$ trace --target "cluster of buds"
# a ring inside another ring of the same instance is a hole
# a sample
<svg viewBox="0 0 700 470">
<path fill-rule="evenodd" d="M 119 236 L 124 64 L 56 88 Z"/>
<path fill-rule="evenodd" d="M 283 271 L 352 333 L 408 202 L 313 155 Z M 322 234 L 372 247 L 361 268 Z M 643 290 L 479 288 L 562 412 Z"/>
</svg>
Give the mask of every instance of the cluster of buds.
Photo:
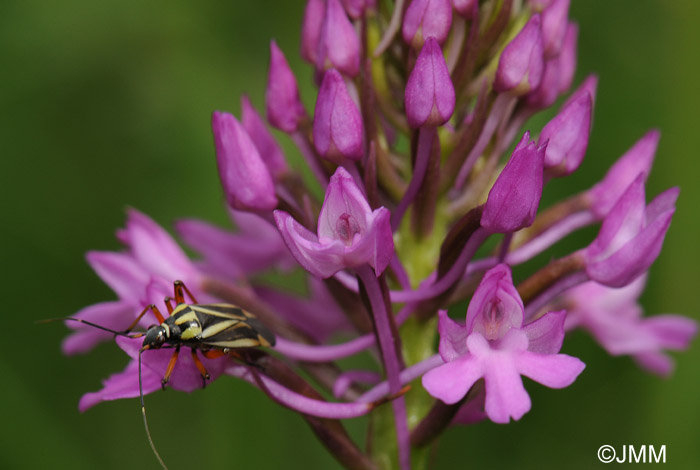
<svg viewBox="0 0 700 470">
<path fill-rule="evenodd" d="M 307 0 L 301 34 L 301 56 L 314 67 L 318 92 L 313 113 L 303 105 L 295 76 L 278 44 L 271 42 L 265 120 L 244 96 L 240 118 L 217 110 L 211 119 L 220 179 L 236 232 L 195 220 L 181 220 L 175 227 L 181 239 L 202 256 L 192 262 L 170 235 L 142 213 L 131 211 L 125 228 L 117 233 L 126 248 L 120 253 L 90 252 L 87 260 L 120 299 L 87 307 L 76 317 L 122 331 L 145 305 L 160 302 L 175 279 L 183 279 L 201 302 L 230 302 L 254 312 L 277 337 L 276 345 L 239 363 L 227 355 L 203 360 L 211 379 L 228 375 L 246 380 L 281 404 L 302 414 L 334 457 L 348 468 L 375 468 L 383 461 L 405 470 L 412 466 L 412 449 L 427 446 L 451 424 L 467 424 L 486 419 L 500 423 L 519 419 L 532 408 L 521 375 L 553 389 L 570 386 L 586 366 L 580 359 L 560 353 L 566 332 L 584 327 L 613 355 L 631 355 L 642 367 L 659 374 L 669 374 L 673 364 L 664 351 L 685 349 L 698 330 L 695 321 L 671 314 L 644 319 L 637 301 L 649 268 L 658 255 L 675 210 L 678 188 L 671 188 L 646 204 L 645 187 L 660 135 L 655 129 L 646 134 L 590 189 L 544 209 L 539 206 L 544 187 L 550 179 L 568 177 L 583 163 L 589 141 L 598 78 L 592 74 L 570 93 L 576 65 L 578 27 L 568 18 L 569 0 L 395 0 L 393 10 L 374 0 Z M 101 391 L 84 395 L 79 406 L 83 410 L 101 401 L 138 396 L 137 343 L 118 337 L 118 345 L 134 358 L 124 371 L 107 378 Z M 599 234 L 590 245 L 547 263 L 527 277 L 518 267 L 578 229 L 599 223 Z M 368 413 L 395 425 L 374 428 L 368 453 L 350 439 L 340 420 Z M 112 335 L 74 322 L 63 347 L 67 354 L 84 352 Z M 143 354 L 143 393 L 156 391 L 167 366 L 167 350 Z M 202 385 L 196 363 L 185 354 L 172 371 L 170 387 L 187 392 Z M 288 163 L 268 124 L 293 141 L 313 175 L 303 179 Z M 263 274 L 273 270 L 305 272 L 303 291 L 269 287 Z M 358 354 L 369 354 L 378 364 L 371 370 L 343 370 L 336 361 Z M 523 128 L 530 117 L 562 100 L 558 113 L 540 130 Z M 389 394 L 392 404 L 376 408 L 370 405 Z M 468 301 L 466 314 L 453 306 Z M 319 389 L 336 398 L 326 402 Z"/>
</svg>

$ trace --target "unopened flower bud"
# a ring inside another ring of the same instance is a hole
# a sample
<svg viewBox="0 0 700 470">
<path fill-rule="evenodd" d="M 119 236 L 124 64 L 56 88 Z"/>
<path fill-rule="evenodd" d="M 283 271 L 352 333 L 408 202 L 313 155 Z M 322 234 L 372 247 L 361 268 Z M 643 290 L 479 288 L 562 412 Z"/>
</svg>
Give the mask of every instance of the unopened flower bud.
<svg viewBox="0 0 700 470">
<path fill-rule="evenodd" d="M 430 37 L 425 42 L 407 82 L 405 93 L 405 107 L 409 125 L 415 128 L 423 126 L 437 126 L 446 122 L 452 115 L 455 105 L 455 92 L 440 46 L 435 38 Z"/>
<path fill-rule="evenodd" d="M 590 93 L 585 93 L 575 101 L 563 107 L 561 111 L 544 127 L 540 135 L 540 142 L 549 141 L 545 157 L 545 167 L 557 176 L 565 176 L 576 170 L 583 159 L 587 148 L 591 125 L 592 99 Z"/>
<path fill-rule="evenodd" d="M 404 15 L 402 32 L 404 41 L 417 49 L 421 49 L 427 37 L 434 37 L 441 45 L 445 40 L 449 33 L 452 20 L 452 6 L 449 0 L 412 0 Z"/>
<path fill-rule="evenodd" d="M 252 140 L 266 166 L 274 178 L 277 178 L 288 171 L 288 167 L 283 152 L 270 132 L 262 119 L 250 102 L 247 96 L 243 96 L 241 100 L 242 113 L 241 116 L 242 125 Z"/>
<path fill-rule="evenodd" d="M 542 76 L 544 63 L 543 54 L 543 43 L 540 24 L 541 22 L 540 15 L 536 14 L 530 19 L 523 28 L 505 48 L 502 53 L 499 62 L 493 87 L 496 92 L 509 92 L 515 95 L 523 95 L 538 87 Z"/>
<path fill-rule="evenodd" d="M 325 11 L 325 0 L 309 0 L 305 8 L 301 32 L 301 55 L 303 59 L 310 63 L 316 65 L 318 58 L 318 52 L 321 29 Z"/>
<path fill-rule="evenodd" d="M 331 69 L 326 72 L 319 92 L 315 110 L 313 128 L 313 136 L 314 146 L 321 156 L 333 160 L 340 161 L 343 157 L 357 160 L 362 156 L 364 127 L 361 114 L 357 106 L 350 96 L 342 77 L 336 69 Z"/>
<path fill-rule="evenodd" d="M 529 141 L 530 133 L 526 132 L 514 151 L 511 157 L 491 189 L 482 215 L 481 222 L 482 227 L 492 232 L 501 233 L 513 232 L 531 225 L 534 221 L 541 197 L 543 185 L 543 166 L 546 143 L 538 147 L 534 141 Z"/>
<path fill-rule="evenodd" d="M 327 0 L 324 18 L 321 26 L 319 47 L 316 65 L 318 70 L 325 70 L 334 67 L 344 74 L 353 77 L 359 73 L 360 49 L 360 43 L 356 31 L 347 16 L 339 0 Z"/>
<path fill-rule="evenodd" d="M 217 163 L 220 177 L 227 201 L 232 208 L 242 210 L 272 210 L 277 206 L 274 185 L 269 171 L 250 137 L 233 115 L 224 112 L 214 111 L 212 118 L 212 125 L 216 148 Z"/>
<path fill-rule="evenodd" d="M 296 79 L 284 55 L 273 40 L 270 45 L 271 53 L 266 94 L 266 103 L 267 119 L 271 125 L 285 132 L 291 133 L 295 131 L 300 121 L 307 115 L 300 98 Z"/>
<path fill-rule="evenodd" d="M 567 27 L 568 19 L 568 13 L 570 4 L 570 0 L 554 0 L 542 13 L 542 34 L 544 50 L 544 57 L 549 58 L 556 57 L 560 52 L 564 39 Z"/>
</svg>

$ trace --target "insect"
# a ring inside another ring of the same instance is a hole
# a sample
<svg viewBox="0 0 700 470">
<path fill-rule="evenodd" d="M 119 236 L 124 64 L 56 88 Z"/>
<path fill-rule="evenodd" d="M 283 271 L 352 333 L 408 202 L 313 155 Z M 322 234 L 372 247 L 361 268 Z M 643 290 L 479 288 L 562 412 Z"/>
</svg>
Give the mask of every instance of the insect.
<svg viewBox="0 0 700 470">
<path fill-rule="evenodd" d="M 165 348 L 174 349 L 161 382 L 164 389 L 170 379 L 182 347 L 190 348 L 193 361 L 201 375 L 204 386 L 210 377 L 198 354 L 202 354 L 205 358 L 215 358 L 230 354 L 241 359 L 236 353 L 237 348 L 267 347 L 275 345 L 275 336 L 251 313 L 239 307 L 226 303 L 206 304 L 198 304 L 191 292 L 182 281 L 174 281 L 174 299 L 166 296 L 165 303 L 169 316 L 165 318 L 156 306 L 152 304 L 146 307 L 125 331 L 116 331 L 85 320 L 70 317 L 54 320 L 66 320 L 78 322 L 116 335 L 133 338 L 144 337 L 143 343 L 138 356 L 139 393 L 142 416 L 150 445 L 162 468 L 168 469 L 156 448 L 151 437 L 145 409 L 141 369 L 141 355 L 144 351 Z M 160 324 L 150 326 L 145 332 L 132 332 L 138 323 L 150 310 Z M 185 292 L 193 303 L 185 303 Z"/>
</svg>

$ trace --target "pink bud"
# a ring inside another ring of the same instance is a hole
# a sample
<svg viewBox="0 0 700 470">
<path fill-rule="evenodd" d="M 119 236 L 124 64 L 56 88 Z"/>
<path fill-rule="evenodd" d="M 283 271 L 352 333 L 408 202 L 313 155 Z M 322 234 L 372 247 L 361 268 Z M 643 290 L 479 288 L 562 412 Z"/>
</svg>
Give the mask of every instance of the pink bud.
<svg viewBox="0 0 700 470">
<path fill-rule="evenodd" d="M 540 14 L 532 16 L 525 26 L 505 48 L 502 53 L 499 62 L 493 87 L 495 91 L 502 92 L 507 91 L 516 95 L 523 95 L 539 86 L 543 70 L 543 43 L 540 25 Z"/>
<path fill-rule="evenodd" d="M 241 118 L 243 126 L 255 145 L 262 159 L 270 172 L 275 179 L 288 171 L 288 167 L 283 152 L 272 135 L 267 128 L 262 119 L 250 102 L 247 96 L 243 96 L 241 100 L 242 114 Z"/>
<path fill-rule="evenodd" d="M 327 0 L 324 18 L 321 28 L 318 54 L 316 64 L 318 70 L 325 70 L 334 67 L 344 74 L 353 77 L 359 73 L 360 43 L 356 31 L 347 16 L 339 0 Z"/>
<path fill-rule="evenodd" d="M 458 14 L 466 19 L 472 19 L 474 16 L 474 9 L 475 5 L 478 9 L 478 0 L 452 0 L 453 7 Z"/>
<path fill-rule="evenodd" d="M 450 30 L 452 18 L 452 6 L 449 0 L 412 0 L 404 15 L 402 32 L 404 41 L 417 49 L 421 49 L 427 37 L 433 37 L 441 44 L 445 41 Z"/>
<path fill-rule="evenodd" d="M 275 42 L 271 41 L 270 47 L 271 53 L 266 94 L 266 102 L 267 118 L 271 125 L 283 131 L 290 133 L 295 131 L 300 121 L 306 117 L 306 112 L 300 99 L 296 79 L 284 55 Z"/>
<path fill-rule="evenodd" d="M 568 19 L 568 13 L 570 4 L 570 0 L 554 0 L 542 13 L 542 34 L 544 49 L 544 57 L 549 58 L 556 57 L 560 52 L 564 39 L 567 27 Z"/>
<path fill-rule="evenodd" d="M 316 64 L 318 59 L 318 52 L 321 29 L 325 11 L 325 4 L 324 0 L 309 0 L 305 8 L 302 26 L 301 47 L 301 55 L 303 59 L 312 64 Z"/>
<path fill-rule="evenodd" d="M 361 114 L 357 106 L 350 96 L 342 77 L 336 69 L 331 69 L 326 72 L 319 92 L 314 115 L 313 132 L 314 146 L 321 156 L 332 160 L 341 161 L 343 157 L 357 160 L 362 156 L 364 127 Z"/>
<path fill-rule="evenodd" d="M 452 115 L 455 105 L 455 93 L 440 46 L 435 38 L 430 37 L 426 41 L 417 59 L 406 86 L 405 95 L 405 107 L 409 125 L 415 128 L 423 126 L 437 126 L 446 122 Z"/>
<path fill-rule="evenodd" d="M 491 189 L 481 219 L 481 225 L 490 232 L 503 233 L 512 232 L 531 225 L 534 221 L 541 197 L 543 185 L 543 166 L 545 151 L 547 144 L 537 147 L 534 141 L 529 141 L 530 133 L 526 132 Z"/>
<path fill-rule="evenodd" d="M 555 176 L 565 176 L 576 170 L 585 156 L 590 132 L 592 108 L 592 99 L 590 93 L 585 93 L 575 101 L 562 108 L 558 115 L 553 118 L 543 129 L 539 137 L 540 142 L 549 141 L 545 157 L 545 166 Z"/>
<path fill-rule="evenodd" d="M 248 210 L 272 210 L 278 205 L 273 182 L 269 172 L 252 141 L 246 132 L 233 115 L 224 112 L 214 111 L 212 118 L 212 126 L 215 140 L 217 161 L 220 177 L 228 203 L 233 209 Z"/>
</svg>

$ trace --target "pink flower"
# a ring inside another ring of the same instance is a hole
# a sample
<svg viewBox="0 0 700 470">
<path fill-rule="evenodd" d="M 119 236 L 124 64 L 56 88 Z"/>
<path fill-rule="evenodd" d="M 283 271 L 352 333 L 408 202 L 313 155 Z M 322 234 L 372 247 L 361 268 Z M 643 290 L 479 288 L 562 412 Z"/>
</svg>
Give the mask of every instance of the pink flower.
<svg viewBox="0 0 700 470">
<path fill-rule="evenodd" d="M 562 388 L 571 384 L 582 371 L 585 366 L 579 359 L 559 353 L 563 341 L 565 311 L 551 312 L 523 326 L 524 310 L 522 302 L 513 285 L 509 267 L 501 263 L 487 272 L 469 304 L 465 326 L 460 325 L 449 318 L 444 310 L 439 315 L 440 353 L 446 363 L 430 371 L 423 376 L 423 385 L 430 394 L 448 404 L 458 403 L 479 379 L 485 379 L 485 413 L 493 422 L 506 423 L 512 418 L 518 421 L 531 407 L 530 399 L 522 384 L 521 374 L 551 388 Z"/>
<path fill-rule="evenodd" d="M 378 275 L 384 271 L 394 253 L 393 239 L 389 221 L 390 217 L 389 211 L 383 207 L 373 211 L 359 188 L 345 169 L 339 167 L 331 179 L 319 217 L 317 234 L 311 233 L 284 211 L 274 211 L 275 219 L 281 234 L 291 253 L 304 268 L 318 277 L 326 278 L 345 268 L 356 267 L 369 263 Z"/>
<path fill-rule="evenodd" d="M 588 330 L 604 349 L 613 355 L 631 355 L 640 366 L 658 375 L 669 375 L 673 370 L 673 361 L 663 350 L 683 350 L 688 348 L 690 342 L 699 330 L 697 322 L 684 316 L 668 314 L 642 318 L 643 310 L 637 301 L 645 286 L 646 276 L 643 275 L 625 287 L 614 289 L 592 282 L 585 283 L 567 292 L 565 296 L 565 303 L 572 306 L 566 320 L 565 326 L 567 330 L 577 327 Z"/>
</svg>

